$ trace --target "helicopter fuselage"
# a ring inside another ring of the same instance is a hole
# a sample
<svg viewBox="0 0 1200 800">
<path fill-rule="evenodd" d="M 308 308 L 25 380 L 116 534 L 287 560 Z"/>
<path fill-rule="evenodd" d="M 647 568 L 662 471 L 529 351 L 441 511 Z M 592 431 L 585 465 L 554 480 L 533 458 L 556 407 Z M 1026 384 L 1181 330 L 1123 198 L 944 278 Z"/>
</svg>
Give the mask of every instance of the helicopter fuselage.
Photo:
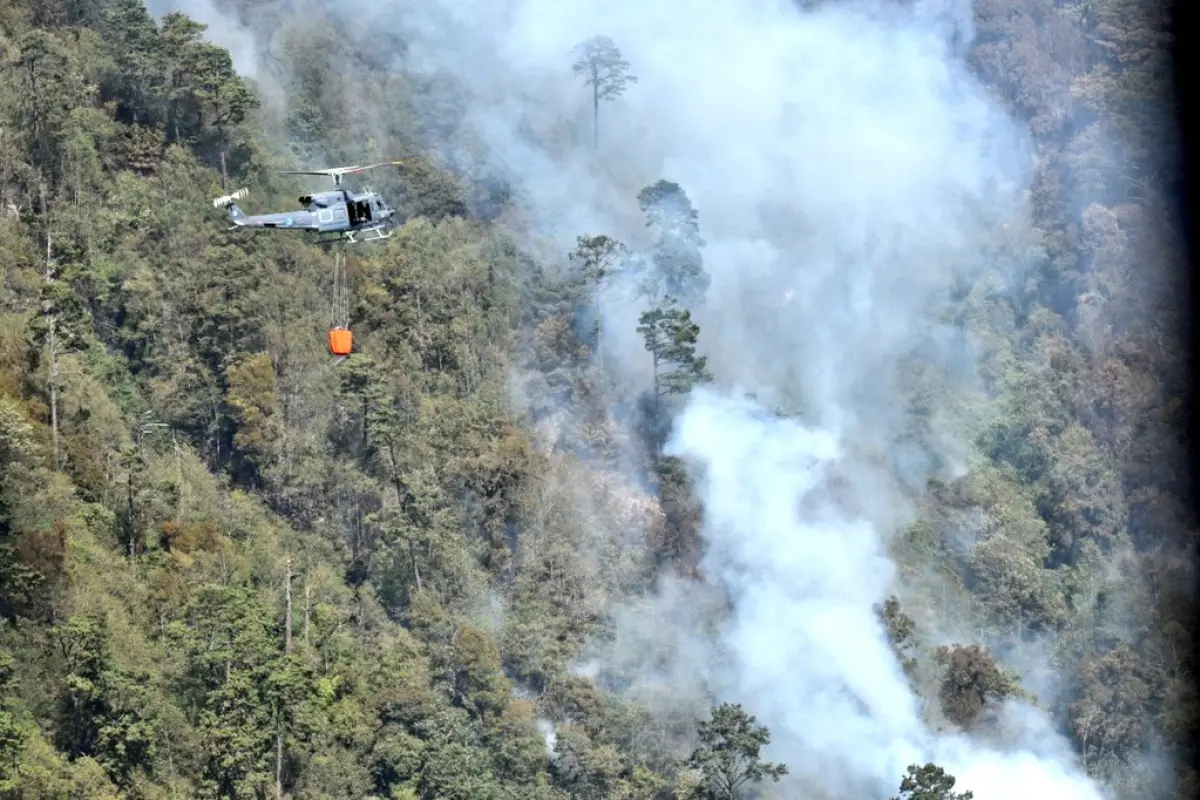
<svg viewBox="0 0 1200 800">
<path fill-rule="evenodd" d="M 351 193 L 343 188 L 299 197 L 299 201 L 305 208 L 292 211 L 253 215 L 246 214 L 231 200 L 227 206 L 230 219 L 238 227 L 263 228 L 307 231 L 319 234 L 345 234 L 352 242 L 355 231 L 377 231 L 393 222 L 396 213 L 374 192 Z"/>
</svg>

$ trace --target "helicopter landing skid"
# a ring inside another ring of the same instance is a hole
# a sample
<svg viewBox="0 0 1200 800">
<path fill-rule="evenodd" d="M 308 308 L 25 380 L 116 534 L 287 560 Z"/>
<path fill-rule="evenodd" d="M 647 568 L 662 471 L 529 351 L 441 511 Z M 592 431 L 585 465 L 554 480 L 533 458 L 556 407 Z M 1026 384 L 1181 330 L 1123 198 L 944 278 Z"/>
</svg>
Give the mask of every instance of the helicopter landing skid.
<svg viewBox="0 0 1200 800">
<path fill-rule="evenodd" d="M 384 232 L 382 226 L 359 230 L 357 231 L 348 231 L 344 234 L 347 240 L 350 244 L 362 242 L 381 241 L 389 238 L 393 235 L 391 231 Z M 356 233 L 360 233 L 364 234 L 364 238 L 360 240 L 354 238 Z"/>
</svg>

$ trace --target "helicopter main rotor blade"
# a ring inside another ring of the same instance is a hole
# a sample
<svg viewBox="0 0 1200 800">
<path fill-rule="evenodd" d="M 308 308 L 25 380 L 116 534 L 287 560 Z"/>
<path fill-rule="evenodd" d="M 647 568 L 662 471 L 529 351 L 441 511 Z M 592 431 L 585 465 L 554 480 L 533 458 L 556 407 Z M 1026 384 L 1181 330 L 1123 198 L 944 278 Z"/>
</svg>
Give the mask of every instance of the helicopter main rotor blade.
<svg viewBox="0 0 1200 800">
<path fill-rule="evenodd" d="M 335 175 L 339 175 L 352 170 L 354 168 L 332 168 L 334 169 L 316 170 L 283 170 L 278 174 L 301 175 L 328 176 Z"/>
<path fill-rule="evenodd" d="M 366 165 L 356 165 L 340 167 L 309 170 L 282 170 L 279 174 L 305 175 L 337 176 L 356 173 L 375 168 L 386 166 L 397 166 L 406 162 L 406 160 L 392 160 L 394 161 L 382 162 Z"/>
<path fill-rule="evenodd" d="M 405 163 L 411 159 L 403 159 L 367 165 L 360 165 L 312 170 L 281 170 L 279 174 L 326 176 L 332 178 L 335 185 L 340 187 L 343 175 L 357 173 L 384 166 L 398 166 Z"/>
<path fill-rule="evenodd" d="M 411 159 L 401 159 L 360 166 L 357 165 L 352 167 L 339 168 L 344 172 L 349 173 L 359 172 L 386 166 L 398 166 L 405 163 Z"/>
</svg>

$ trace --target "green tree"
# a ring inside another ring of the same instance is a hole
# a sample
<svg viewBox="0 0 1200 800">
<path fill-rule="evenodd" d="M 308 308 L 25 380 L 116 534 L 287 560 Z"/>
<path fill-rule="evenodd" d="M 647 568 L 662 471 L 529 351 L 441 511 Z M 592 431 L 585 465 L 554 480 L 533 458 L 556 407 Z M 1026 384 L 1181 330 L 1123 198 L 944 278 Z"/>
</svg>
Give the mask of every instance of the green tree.
<svg viewBox="0 0 1200 800">
<path fill-rule="evenodd" d="M 548 760 L 545 741 L 535 725 L 533 704 L 526 700 L 514 700 L 507 705 L 501 715 L 487 726 L 488 743 L 497 777 L 506 782 L 526 786 L 536 785 L 540 778 L 544 780 Z"/>
<path fill-rule="evenodd" d="M 619 273 L 629 256 L 628 248 L 621 242 L 605 235 L 578 236 L 576 248 L 570 253 L 570 260 L 585 280 L 591 285 L 594 318 L 593 332 L 597 357 L 600 361 L 602 330 L 600 302 L 602 291 Z"/>
<path fill-rule="evenodd" d="M 643 337 L 646 350 L 652 354 L 655 409 L 658 410 L 661 398 L 674 394 L 686 394 L 697 384 L 713 379 L 706 367 L 707 357 L 696 355 L 696 345 L 700 330 L 698 325 L 692 320 L 690 311 L 678 306 L 674 298 L 668 294 L 661 304 L 642 313 L 639 318 L 638 331 Z"/>
<path fill-rule="evenodd" d="M 624 92 L 627 84 L 637 83 L 638 78 L 628 72 L 630 64 L 622 59 L 620 51 L 608 36 L 595 36 L 577 45 L 574 51 L 577 57 L 572 67 L 575 74 L 585 76 L 585 85 L 592 87 L 593 95 L 594 139 L 594 148 L 598 150 L 598 128 L 599 106 L 601 100 L 614 100 Z"/>
<path fill-rule="evenodd" d="M 232 440 L 236 466 L 252 482 L 257 481 L 263 473 L 278 457 L 280 440 L 282 435 L 281 424 L 277 417 L 278 389 L 274 367 L 268 354 L 261 353 L 248 356 L 229 366 L 226 371 L 227 384 L 226 403 L 230 410 L 235 429 Z"/>
<path fill-rule="evenodd" d="M 11 698 L 13 686 L 13 660 L 11 654 L 4 650 L 0 650 L 0 797 L 5 797 L 18 788 L 20 755 L 27 734 L 13 714 L 13 704 Z"/>
<path fill-rule="evenodd" d="M 10 508 L 13 500 L 12 493 L 20 491 L 25 484 L 19 478 L 23 470 L 32 466 L 38 453 L 35 429 L 15 402 L 0 394 L 0 618 L 14 623 L 27 607 L 32 592 L 42 578 L 37 572 L 21 562 L 17 551 L 10 518 Z"/>
<path fill-rule="evenodd" d="M 198 115 L 195 96 L 189 84 L 186 68 L 190 53 L 202 42 L 201 38 L 208 26 L 192 19 L 182 12 L 174 11 L 162 16 L 160 37 L 163 49 L 165 80 L 165 115 L 164 124 L 171 142 L 184 143 L 195 132 L 195 119 Z"/>
<path fill-rule="evenodd" d="M 613 746 L 596 742 L 582 729 L 570 725 L 561 729 L 556 738 L 555 749 L 554 773 L 560 785 L 582 800 L 599 800 L 610 796 L 617 783 L 621 769 L 620 756 Z"/>
<path fill-rule="evenodd" d="M 60 721 L 58 735 L 60 747 L 73 758 L 93 757 L 118 784 L 129 786 L 135 772 L 152 764 L 159 728 L 155 715 L 155 700 L 146 686 L 146 675 L 128 674 L 113 664 L 108 621 L 103 614 L 76 615 L 51 631 L 66 672 L 64 684 L 59 696 Z"/>
<path fill-rule="evenodd" d="M 955 777 L 947 773 L 940 767 L 932 763 L 928 763 L 923 766 L 910 765 L 900 785 L 900 795 L 890 800 L 973 800 L 973 792 L 956 793 L 952 791 L 956 781 Z"/>
<path fill-rule="evenodd" d="M 1086 765 L 1101 762 L 1112 755 L 1125 756 L 1142 746 L 1151 725 L 1149 710 L 1152 706 L 1152 689 L 1145 677 L 1146 670 L 1139 662 L 1132 648 L 1123 643 L 1102 654 L 1090 656 L 1081 667 L 1077 679 L 1077 699 L 1069 705 L 1070 726 Z"/>
<path fill-rule="evenodd" d="M 108 79 L 108 94 L 118 102 L 117 120 L 145 125 L 155 123 L 160 113 L 160 101 L 166 69 L 158 30 L 142 0 L 115 0 L 104 12 L 104 24 L 102 30 L 113 59 L 113 70 Z"/>
<path fill-rule="evenodd" d="M 647 444 L 652 457 L 651 466 L 657 471 L 662 465 L 662 449 L 668 433 L 669 415 L 665 413 L 663 401 L 667 396 L 687 394 L 697 384 L 712 380 L 712 376 L 706 369 L 707 358 L 696 354 L 699 326 L 692 320 L 690 311 L 679 307 L 673 297 L 666 296 L 661 304 L 642 313 L 639 318 L 638 332 L 643 336 L 645 347 L 652 356 L 652 388 L 648 398 L 644 395 L 639 402 L 641 415 L 640 434 Z"/>
<path fill-rule="evenodd" d="M 735 800 L 743 787 L 768 778 L 775 782 L 788 773 L 787 765 L 761 761 L 759 756 L 761 748 L 770 743 L 770 732 L 765 726 L 757 725 L 755 717 L 746 713 L 740 704 L 724 703 L 713 708 L 710 721 L 700 723 L 698 731 L 699 745 L 686 762 L 689 767 L 700 771 L 704 777 L 704 800 Z"/>
<path fill-rule="evenodd" d="M 640 190 L 637 200 L 645 216 L 646 226 L 652 230 L 655 240 L 650 255 L 651 273 L 646 280 L 642 290 L 648 297 L 655 298 L 664 293 L 680 299 L 684 305 L 691 306 L 699 302 L 711 283 L 711 278 L 705 270 L 701 251 L 705 244 L 699 233 L 698 214 L 684 190 L 676 183 L 660 180 Z"/>
<path fill-rule="evenodd" d="M 60 425 L 59 412 L 61 404 L 60 389 L 62 382 L 62 359 L 69 351 L 77 349 L 87 341 L 89 322 L 86 310 L 67 278 L 71 277 L 70 270 L 63 270 L 55 257 L 55 238 L 51 230 L 53 214 L 48 214 L 43 189 L 41 206 L 45 247 L 45 259 L 43 270 L 41 315 L 32 321 L 29 326 L 30 342 L 41 350 L 37 358 L 45 363 L 45 391 L 49 404 L 52 439 L 52 465 L 56 470 L 64 467 L 60 443 Z"/>
<path fill-rule="evenodd" d="M 287 694 L 289 681 L 275 681 L 274 674 L 280 665 L 281 647 L 261 600 L 249 587 L 200 586 L 185 612 L 183 624 L 175 627 L 173 637 L 187 656 L 186 687 L 195 707 L 199 739 L 200 785 L 204 794 L 225 797 L 254 796 L 274 783 L 274 765 L 278 730 L 283 721 L 279 696 Z"/>
<path fill-rule="evenodd" d="M 964 646 L 955 645 L 940 647 L 936 653 L 936 660 L 945 670 L 939 694 L 943 712 L 949 720 L 964 728 L 970 728 L 976 724 L 986 705 L 990 701 L 1022 693 L 1014 677 L 1005 672 L 986 649 L 977 645 Z"/>
<path fill-rule="evenodd" d="M 899 601 L 895 596 L 889 596 L 876 611 L 881 621 L 885 624 L 889 643 L 900 662 L 905 673 L 912 680 L 915 676 L 917 661 L 912 655 L 916 643 L 915 639 L 916 627 L 914 620 L 901 609 Z"/>
<path fill-rule="evenodd" d="M 207 123 L 215 128 L 222 185 L 224 189 L 228 179 L 227 158 L 229 147 L 229 128 L 245 120 L 247 113 L 258 107 L 259 103 L 233 68 L 231 56 L 227 50 L 206 42 L 198 42 L 189 46 L 184 55 L 184 65 L 190 86 Z"/>
<path fill-rule="evenodd" d="M 72 757 L 94 754 L 99 736 L 100 719 L 103 715 L 103 677 L 108 668 L 110 659 L 106 618 L 102 615 L 75 616 L 52 630 L 66 671 L 65 684 L 59 698 L 61 720 L 59 728 L 59 746 Z"/>
<path fill-rule="evenodd" d="M 16 119 L 28 142 L 28 163 L 40 171 L 42 178 L 52 186 L 56 185 L 64 165 L 58 156 L 64 143 L 66 125 L 72 109 L 84 104 L 87 96 L 86 87 L 77 72 L 74 54 L 63 45 L 57 37 L 45 30 L 34 29 L 17 39 L 16 73 L 20 102 Z"/>
<path fill-rule="evenodd" d="M 453 644 L 454 652 L 454 673 L 452 681 L 453 702 L 479 718 L 499 716 L 507 704 L 510 683 L 501 670 L 501 652 L 487 633 L 472 626 L 466 626 L 460 630 Z"/>
</svg>

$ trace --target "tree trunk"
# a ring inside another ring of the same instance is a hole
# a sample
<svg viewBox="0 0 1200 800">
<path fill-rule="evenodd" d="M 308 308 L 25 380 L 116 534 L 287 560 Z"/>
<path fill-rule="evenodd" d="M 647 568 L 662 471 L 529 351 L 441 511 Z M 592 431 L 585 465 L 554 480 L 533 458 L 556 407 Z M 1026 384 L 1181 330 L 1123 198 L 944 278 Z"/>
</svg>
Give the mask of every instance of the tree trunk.
<svg viewBox="0 0 1200 800">
<path fill-rule="evenodd" d="M 652 372 L 654 395 L 654 409 L 656 416 L 660 413 L 660 399 L 661 393 L 660 388 L 659 375 L 658 356 L 656 352 L 652 354 Z"/>
<path fill-rule="evenodd" d="M 397 501 L 400 508 L 404 509 L 406 505 L 406 498 L 397 469 L 397 462 L 395 454 L 394 443 L 389 442 L 388 448 L 393 485 L 397 495 Z M 407 545 L 414 574 L 414 578 L 418 591 L 422 591 L 422 582 L 415 553 L 415 545 L 410 536 L 407 540 Z"/>
<path fill-rule="evenodd" d="M 304 586 L 305 603 L 304 612 L 304 616 L 303 639 L 307 644 L 309 640 L 310 624 L 311 593 L 306 572 Z"/>
<path fill-rule="evenodd" d="M 289 556 L 286 563 L 285 582 L 285 653 L 290 653 L 292 650 L 292 593 L 291 589 L 292 577 L 292 566 L 291 557 Z"/>
<path fill-rule="evenodd" d="M 48 319 L 49 382 L 53 464 L 55 471 L 61 468 L 58 414 L 58 387 L 59 371 L 57 355 L 57 316 L 53 311 L 52 301 L 47 300 L 45 307 Z M 48 286 L 52 283 L 54 276 L 52 257 L 52 235 L 47 231 L 46 238 L 46 263 L 43 282 Z M 45 205 L 43 199 L 43 215 L 45 212 Z"/>
<path fill-rule="evenodd" d="M 172 428 L 172 441 L 174 453 L 178 487 L 177 506 L 176 514 L 177 520 L 183 520 L 184 502 L 184 482 L 181 455 L 175 431 Z"/>
<path fill-rule="evenodd" d="M 43 312 L 46 316 L 48 327 L 48 347 L 49 353 L 48 378 L 50 401 L 53 467 L 56 471 L 61 468 L 58 416 L 58 381 L 59 375 L 57 355 L 57 317 L 53 307 L 53 301 L 48 298 L 43 304 Z M 44 284 L 48 289 L 55 276 L 52 253 L 52 235 L 49 228 L 49 220 L 47 212 L 46 188 L 43 183 L 40 187 L 40 205 L 43 224 L 46 226 L 46 250 L 44 274 Z"/>
<path fill-rule="evenodd" d="M 659 433 L 661 425 L 661 395 L 659 371 L 659 358 L 657 352 L 652 352 L 653 368 L 654 412 L 654 427 L 653 431 L 654 443 L 655 464 L 656 468 L 661 463 L 663 442 Z"/>
<path fill-rule="evenodd" d="M 218 139 L 218 146 L 223 194 L 227 192 L 226 144 L 226 138 L 224 125 L 222 121 L 219 104 L 214 103 L 213 107 L 214 113 L 214 123 L 217 131 Z"/>
<path fill-rule="evenodd" d="M 603 360 L 601 347 L 602 333 L 600 302 L 600 289 L 598 281 L 595 296 L 595 323 L 596 351 L 597 365 L 602 368 L 603 364 Z"/>
<path fill-rule="evenodd" d="M 283 753 L 283 729 L 281 724 L 277 732 L 276 741 L 275 789 L 276 799 L 281 800 L 282 796 L 282 775 Z"/>
<path fill-rule="evenodd" d="M 418 591 L 422 591 L 422 582 L 415 553 L 415 546 L 410 538 L 408 542 L 408 547 L 416 584 Z"/>
<path fill-rule="evenodd" d="M 593 84 L 593 100 L 594 122 L 594 150 L 598 151 L 598 127 L 599 91 L 599 86 L 598 81 Z"/>
<path fill-rule="evenodd" d="M 135 558 L 137 553 L 138 525 L 136 507 L 134 499 L 133 477 L 134 471 L 134 464 L 130 461 L 127 479 L 127 511 L 132 528 L 130 532 L 128 544 L 128 552 L 130 560 Z"/>
</svg>

